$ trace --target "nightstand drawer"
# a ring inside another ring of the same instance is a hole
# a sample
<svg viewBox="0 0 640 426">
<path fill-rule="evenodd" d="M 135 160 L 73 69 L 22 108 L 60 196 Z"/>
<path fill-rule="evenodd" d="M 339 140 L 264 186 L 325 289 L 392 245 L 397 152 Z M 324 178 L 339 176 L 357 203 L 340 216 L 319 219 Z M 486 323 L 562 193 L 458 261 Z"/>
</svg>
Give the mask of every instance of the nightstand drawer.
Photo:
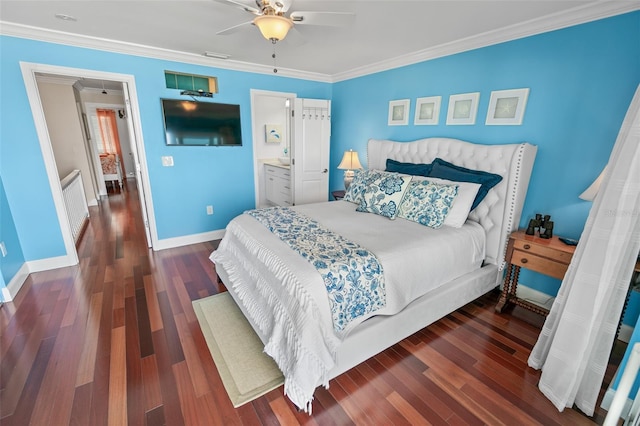
<svg viewBox="0 0 640 426">
<path fill-rule="evenodd" d="M 553 259 L 557 262 L 565 263 L 567 266 L 570 262 L 572 257 L 572 253 L 567 252 L 558 250 L 550 247 L 546 247 L 538 244 L 534 244 L 527 241 L 519 240 L 514 240 L 514 249 L 519 250 L 530 253 L 540 256 Z"/>
<path fill-rule="evenodd" d="M 567 264 L 559 262 L 543 257 L 537 255 L 530 252 L 518 250 L 514 250 L 511 260 L 512 264 L 534 271 L 560 279 L 563 279 L 564 276 L 568 267 L 568 262 Z"/>
</svg>

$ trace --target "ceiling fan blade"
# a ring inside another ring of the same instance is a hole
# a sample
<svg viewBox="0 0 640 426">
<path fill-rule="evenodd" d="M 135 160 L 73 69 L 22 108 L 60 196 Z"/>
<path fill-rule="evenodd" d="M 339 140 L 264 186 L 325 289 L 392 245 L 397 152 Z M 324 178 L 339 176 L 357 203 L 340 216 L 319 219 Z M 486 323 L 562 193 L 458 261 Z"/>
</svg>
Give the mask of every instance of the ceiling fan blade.
<svg viewBox="0 0 640 426">
<path fill-rule="evenodd" d="M 212 0 L 233 7 L 239 8 L 247 12 L 257 15 L 261 15 L 261 10 L 252 5 L 256 3 L 248 0 L 246 1 L 232 0 Z"/>
<path fill-rule="evenodd" d="M 348 26 L 354 22 L 355 18 L 355 14 L 347 12 L 326 12 L 304 11 L 291 12 L 290 18 L 293 20 L 295 24 L 314 25 L 338 27 Z"/>
<path fill-rule="evenodd" d="M 217 32 L 216 35 L 227 35 L 235 33 L 253 24 L 253 21 L 248 21 L 225 29 Z"/>
<path fill-rule="evenodd" d="M 297 47 L 305 44 L 307 41 L 306 37 L 298 30 L 293 26 L 289 31 L 285 39 L 280 42 L 288 45 L 292 47 Z"/>
</svg>

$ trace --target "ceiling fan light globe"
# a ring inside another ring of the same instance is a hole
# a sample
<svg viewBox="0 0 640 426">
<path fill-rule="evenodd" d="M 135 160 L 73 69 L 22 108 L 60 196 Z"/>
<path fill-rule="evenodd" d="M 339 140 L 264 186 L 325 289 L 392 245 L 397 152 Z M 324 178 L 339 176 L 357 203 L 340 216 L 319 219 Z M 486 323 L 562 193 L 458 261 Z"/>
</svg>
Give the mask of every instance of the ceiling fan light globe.
<svg viewBox="0 0 640 426">
<path fill-rule="evenodd" d="M 264 37 L 269 40 L 274 40 L 279 41 L 284 39 L 289 31 L 293 26 L 293 22 L 289 19 L 285 17 L 276 15 L 263 15 L 255 18 L 253 22 L 259 29 Z"/>
</svg>

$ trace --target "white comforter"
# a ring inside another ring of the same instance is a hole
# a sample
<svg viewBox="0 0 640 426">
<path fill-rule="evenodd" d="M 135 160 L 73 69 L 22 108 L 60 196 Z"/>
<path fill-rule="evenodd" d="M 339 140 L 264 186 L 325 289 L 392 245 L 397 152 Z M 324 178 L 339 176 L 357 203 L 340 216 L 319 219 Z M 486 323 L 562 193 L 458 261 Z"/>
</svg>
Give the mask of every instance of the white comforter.
<svg viewBox="0 0 640 426">
<path fill-rule="evenodd" d="M 328 298 L 321 276 L 313 266 L 256 220 L 247 215 L 241 215 L 230 222 L 219 248 L 211 254 L 211 260 L 228 274 L 234 292 L 240 299 L 265 345 L 265 352 L 275 359 L 285 377 L 285 393 L 300 408 L 310 412 L 315 387 L 319 384 L 328 386 L 328 373 L 334 366 L 336 348 L 347 333 L 368 317 L 351 322 L 340 336 L 334 332 Z M 436 230 L 402 219 L 391 220 L 372 214 L 355 212 L 355 205 L 345 201 L 295 206 L 296 210 L 376 254 L 384 269 L 386 288 L 386 307 L 376 312 L 375 315 L 393 315 L 426 292 L 478 268 L 484 258 L 484 230 L 476 223 L 469 221 L 460 229 L 445 227 Z"/>
</svg>

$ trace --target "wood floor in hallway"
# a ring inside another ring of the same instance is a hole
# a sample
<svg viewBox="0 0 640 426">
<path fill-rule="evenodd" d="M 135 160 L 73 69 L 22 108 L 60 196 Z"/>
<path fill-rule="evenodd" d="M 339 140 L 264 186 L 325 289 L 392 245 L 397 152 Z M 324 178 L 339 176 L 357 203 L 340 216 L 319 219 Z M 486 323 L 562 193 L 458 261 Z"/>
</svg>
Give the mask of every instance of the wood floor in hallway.
<svg viewBox="0 0 640 426">
<path fill-rule="evenodd" d="M 542 324 L 542 318 L 518 308 L 505 314 L 493 313 L 497 295 L 494 291 L 413 335 L 330 382 L 330 388 L 316 390 L 312 416 L 297 411 L 284 395 L 281 387 L 235 410 L 226 394 L 195 317 L 191 301 L 226 290 L 216 283 L 216 273 L 208 257 L 217 245 L 215 241 L 153 252 L 146 245 L 135 185 L 129 182 L 125 191 L 113 193 L 90 212 L 90 222 L 78 247 L 80 265 L 31 274 L 14 301 L 0 308 L 0 425 L 252 425 L 400 425 L 404 424 L 465 425 L 586 425 L 603 423 L 604 413 L 600 408 L 592 419 L 572 408 L 559 413 L 537 388 L 539 373 L 527 367 L 527 359 Z M 624 350 L 623 343 L 616 344 L 603 387 L 609 384 Z"/>
</svg>

